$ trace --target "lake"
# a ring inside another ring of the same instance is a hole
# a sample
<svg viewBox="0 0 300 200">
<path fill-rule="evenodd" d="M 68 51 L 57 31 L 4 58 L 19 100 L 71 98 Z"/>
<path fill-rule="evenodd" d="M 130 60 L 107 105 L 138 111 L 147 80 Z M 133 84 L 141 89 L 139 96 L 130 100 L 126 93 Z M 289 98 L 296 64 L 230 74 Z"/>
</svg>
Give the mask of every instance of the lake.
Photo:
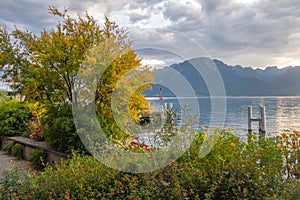
<svg viewBox="0 0 300 200">
<path fill-rule="evenodd" d="M 243 135 L 247 132 L 248 126 L 248 106 L 252 106 L 253 112 L 253 117 L 258 117 L 258 109 L 260 105 L 265 106 L 266 112 L 266 128 L 267 134 L 272 135 L 280 133 L 286 130 L 300 130 L 300 96 L 294 97 L 226 97 L 226 113 L 225 122 L 221 125 L 221 122 L 216 122 L 212 123 L 210 118 L 214 115 L 219 115 L 218 111 L 212 114 L 211 101 L 210 97 L 201 97 L 197 98 L 199 106 L 200 114 L 199 122 L 199 126 L 209 127 L 209 125 L 218 126 L 218 127 L 222 126 L 228 128 L 235 129 L 238 134 Z M 146 98 L 153 104 L 173 103 L 173 108 L 180 112 L 180 108 L 178 99 L 173 97 L 164 97 L 162 101 L 155 97 Z M 253 121 L 252 125 L 253 131 L 258 132 L 258 123 Z M 189 98 L 180 98 L 185 101 L 188 106 L 189 103 Z"/>
</svg>

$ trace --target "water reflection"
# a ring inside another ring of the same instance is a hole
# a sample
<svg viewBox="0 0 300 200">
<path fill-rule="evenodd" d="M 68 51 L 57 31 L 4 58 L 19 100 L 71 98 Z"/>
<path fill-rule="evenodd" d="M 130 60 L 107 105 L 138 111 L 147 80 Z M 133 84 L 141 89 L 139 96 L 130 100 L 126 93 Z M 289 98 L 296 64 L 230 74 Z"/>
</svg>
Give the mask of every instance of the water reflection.
<svg viewBox="0 0 300 200">
<path fill-rule="evenodd" d="M 276 109 L 273 110 L 277 111 L 274 113 L 276 114 L 274 118 L 275 123 L 269 125 L 271 126 L 273 130 L 278 130 L 282 132 L 283 131 L 287 129 L 294 130 L 300 130 L 300 115 L 299 117 L 300 111 L 300 98 L 298 97 L 288 97 L 284 98 L 282 97 L 278 97 L 277 100 L 277 105 Z M 274 120 L 269 120 L 272 121 Z"/>
<path fill-rule="evenodd" d="M 211 102 L 209 97 L 202 97 L 198 99 L 199 103 L 200 115 L 200 122 L 199 126 L 204 126 L 208 127 L 209 125 L 218 126 L 228 127 L 232 129 L 236 129 L 239 134 L 244 136 L 247 131 L 247 128 L 248 106 L 252 106 L 253 110 L 253 117 L 258 118 L 258 107 L 261 105 L 265 106 L 266 110 L 266 115 L 267 125 L 266 129 L 267 133 L 273 135 L 284 131 L 285 130 L 300 130 L 300 97 L 227 97 L 227 106 L 225 123 L 223 124 L 216 122 L 210 122 L 212 115 L 222 114 L 217 112 L 211 114 Z M 175 108 L 180 109 L 177 102 L 176 98 L 164 98 L 163 103 L 168 102 L 172 102 Z M 258 131 L 258 124 L 253 123 L 253 131 Z M 152 98 L 151 102 L 156 101 L 156 103 L 161 102 Z M 188 104 L 188 99 L 185 99 L 187 106 Z"/>
</svg>

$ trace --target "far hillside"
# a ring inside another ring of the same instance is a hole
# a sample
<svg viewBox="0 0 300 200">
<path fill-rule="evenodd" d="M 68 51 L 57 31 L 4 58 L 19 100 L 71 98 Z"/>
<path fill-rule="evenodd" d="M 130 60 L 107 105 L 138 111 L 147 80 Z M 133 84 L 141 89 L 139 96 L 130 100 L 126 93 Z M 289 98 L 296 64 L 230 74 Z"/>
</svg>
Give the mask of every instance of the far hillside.
<svg viewBox="0 0 300 200">
<path fill-rule="evenodd" d="M 244 67 L 239 65 L 233 66 L 228 65 L 221 61 L 215 59 L 213 61 L 217 67 L 223 79 L 226 91 L 226 95 L 231 96 L 296 96 L 300 95 L 300 67 L 288 67 L 280 69 L 276 66 L 272 67 L 268 67 L 265 69 L 255 69 L 248 67 Z M 198 73 L 192 65 L 202 66 L 204 70 L 211 70 L 203 64 L 208 58 L 195 58 L 181 63 L 171 65 L 170 67 L 181 73 L 190 83 L 193 87 L 197 96 L 209 96 L 209 92 L 201 74 Z M 150 91 L 145 91 L 146 96 L 159 96 L 160 88 L 163 88 L 162 96 L 175 96 L 167 89 L 158 85 L 153 85 L 153 89 Z M 167 68 L 158 70 L 156 71 L 167 70 Z"/>
</svg>

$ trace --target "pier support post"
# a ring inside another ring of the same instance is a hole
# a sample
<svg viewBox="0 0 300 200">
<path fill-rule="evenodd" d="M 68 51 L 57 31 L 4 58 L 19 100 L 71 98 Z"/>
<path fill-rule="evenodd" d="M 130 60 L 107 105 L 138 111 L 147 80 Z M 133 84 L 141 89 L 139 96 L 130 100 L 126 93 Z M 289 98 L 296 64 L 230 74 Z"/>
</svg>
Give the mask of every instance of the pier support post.
<svg viewBox="0 0 300 200">
<path fill-rule="evenodd" d="M 248 133 L 251 134 L 252 132 L 252 126 L 251 122 L 252 116 L 252 108 L 250 105 L 248 108 Z"/>
<path fill-rule="evenodd" d="M 260 127 L 259 131 L 260 137 L 261 137 L 265 138 L 266 128 L 266 121 L 265 108 L 264 106 L 260 106 L 260 120 L 261 118 L 260 123 Z"/>
<path fill-rule="evenodd" d="M 252 133 L 252 121 L 256 121 L 259 122 L 259 137 L 261 138 L 265 138 L 266 128 L 266 120 L 265 107 L 261 105 L 259 108 L 259 118 L 253 118 L 252 115 L 252 108 L 250 105 L 248 108 L 248 133 Z"/>
</svg>

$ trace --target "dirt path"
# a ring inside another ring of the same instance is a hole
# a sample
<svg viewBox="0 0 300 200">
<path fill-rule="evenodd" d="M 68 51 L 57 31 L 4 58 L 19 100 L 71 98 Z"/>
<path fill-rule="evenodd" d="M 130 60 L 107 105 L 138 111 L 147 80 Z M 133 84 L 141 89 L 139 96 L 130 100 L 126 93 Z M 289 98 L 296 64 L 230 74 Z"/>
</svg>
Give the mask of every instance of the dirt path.
<svg viewBox="0 0 300 200">
<path fill-rule="evenodd" d="M 4 174 L 2 173 L 6 170 L 13 167 L 17 167 L 25 171 L 32 170 L 33 168 L 30 162 L 18 159 L 19 158 L 14 157 L 3 151 L 0 151 L 0 179 L 2 179 Z"/>
</svg>

